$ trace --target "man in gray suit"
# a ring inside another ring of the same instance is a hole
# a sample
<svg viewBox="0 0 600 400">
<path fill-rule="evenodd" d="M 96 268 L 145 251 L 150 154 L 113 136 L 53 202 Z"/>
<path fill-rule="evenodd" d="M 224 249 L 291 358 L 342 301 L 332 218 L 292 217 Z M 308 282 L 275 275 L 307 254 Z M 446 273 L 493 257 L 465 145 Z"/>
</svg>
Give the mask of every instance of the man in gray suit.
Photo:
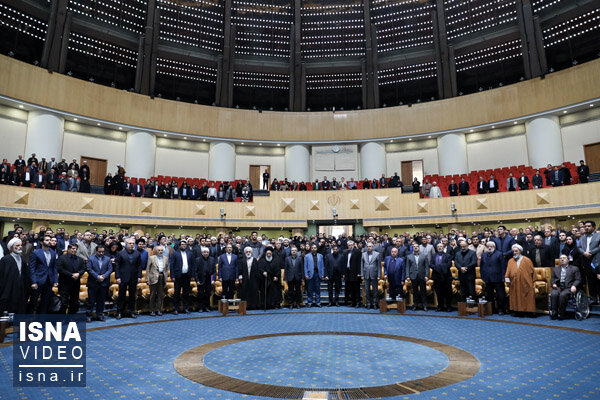
<svg viewBox="0 0 600 400">
<path fill-rule="evenodd" d="M 580 238 L 580 248 L 583 253 L 582 261 L 583 273 L 587 282 L 589 293 L 593 302 L 598 302 L 598 296 L 600 293 L 599 287 L 600 271 L 600 233 L 595 232 L 596 228 L 595 222 L 590 220 L 585 222 L 586 234 Z M 592 263 L 596 267 L 596 271 L 592 267 Z"/>
<path fill-rule="evenodd" d="M 367 251 L 362 254 L 361 263 L 361 274 L 364 280 L 364 287 L 366 298 L 366 305 L 367 309 L 371 308 L 375 309 L 378 299 L 378 283 L 381 273 L 381 269 L 380 254 L 372 249 L 374 248 L 372 241 L 367 244 Z"/>
<path fill-rule="evenodd" d="M 420 248 L 414 245 L 413 254 L 408 255 L 406 258 L 406 281 L 412 282 L 413 298 L 413 302 L 412 311 L 416 310 L 416 306 L 418 302 L 422 303 L 424 311 L 427 311 L 427 298 L 426 283 L 429 279 L 430 271 L 430 263 L 428 258 L 426 255 L 420 254 Z"/>
<path fill-rule="evenodd" d="M 422 236 L 420 248 L 420 253 L 421 255 L 426 257 L 429 263 L 430 261 L 431 263 L 431 258 L 434 254 L 435 253 L 435 249 L 432 243 L 432 239 L 431 235 Z"/>
</svg>

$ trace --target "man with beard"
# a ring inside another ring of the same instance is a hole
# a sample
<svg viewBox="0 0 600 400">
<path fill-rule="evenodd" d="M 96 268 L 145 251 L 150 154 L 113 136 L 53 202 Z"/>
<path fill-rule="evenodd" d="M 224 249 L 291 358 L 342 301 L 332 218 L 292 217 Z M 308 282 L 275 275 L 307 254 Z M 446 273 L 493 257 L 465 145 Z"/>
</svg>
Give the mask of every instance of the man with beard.
<svg viewBox="0 0 600 400">
<path fill-rule="evenodd" d="M 308 307 L 315 306 L 320 308 L 320 283 L 325 274 L 324 267 L 323 256 L 317 252 L 317 244 L 313 242 L 310 246 L 310 253 L 304 257 L 304 271 L 305 279 L 307 282 L 307 301 Z"/>
<path fill-rule="evenodd" d="M 0 261 L 0 314 L 5 312 L 19 314 L 24 314 L 26 311 L 27 298 L 29 294 L 30 282 L 30 272 L 27 263 L 21 258 L 22 248 L 22 241 L 17 238 L 13 238 L 8 243 L 7 249 L 10 253 L 6 252 Z"/>
<path fill-rule="evenodd" d="M 141 282 L 142 271 L 141 264 L 141 258 L 139 252 L 135 250 L 135 238 L 130 238 L 126 240 L 126 248 L 117 254 L 115 262 L 115 274 L 116 282 L 119 286 L 117 305 L 117 314 L 116 319 L 121 319 L 125 309 L 127 298 L 128 308 L 131 318 L 137 318 L 135 307 L 137 288 L 137 283 Z M 130 296 L 127 297 L 127 291 Z"/>
<path fill-rule="evenodd" d="M 241 299 L 247 301 L 247 309 L 256 309 L 260 308 L 260 300 L 259 295 L 262 280 L 263 282 L 259 268 L 259 262 L 252 256 L 252 247 L 245 247 L 243 252 L 244 256 L 238 259 L 239 265 L 238 265 L 241 288 Z"/>
<path fill-rule="evenodd" d="M 303 261 L 301 255 L 299 254 L 296 246 L 291 246 L 290 255 L 286 258 L 285 263 L 284 277 L 288 285 L 287 298 L 287 303 L 290 308 L 294 307 L 299 308 L 302 302 L 302 295 L 301 288 L 303 272 Z"/>
<path fill-rule="evenodd" d="M 68 307 L 66 311 L 70 314 L 78 313 L 79 305 L 80 278 L 86 270 L 86 264 L 84 260 L 76 255 L 78 245 L 74 243 L 68 245 L 68 249 L 67 254 L 61 255 L 58 259 L 56 263 L 59 276 L 59 290 L 60 296 L 63 301 L 63 306 Z"/>
<path fill-rule="evenodd" d="M 281 265 L 273 256 L 273 248 L 269 246 L 265 249 L 264 256 L 259 262 L 259 270 L 266 280 L 266 300 L 267 308 L 280 308 L 281 298 Z"/>
<path fill-rule="evenodd" d="M 197 283 L 198 293 L 199 311 L 204 312 L 210 311 L 210 295 L 212 284 L 214 283 L 214 279 L 216 272 L 216 263 L 215 259 L 209 255 L 209 249 L 206 247 L 201 247 L 201 256 L 195 259 L 196 269 L 196 275 L 195 279 Z"/>
<path fill-rule="evenodd" d="M 329 302 L 328 307 L 339 306 L 339 295 L 341 290 L 343 277 L 345 270 L 345 260 L 343 256 L 339 251 L 338 245 L 334 244 L 332 248 L 332 253 L 327 254 L 325 257 L 325 279 L 328 284 Z"/>
<path fill-rule="evenodd" d="M 41 248 L 35 250 L 31 253 L 30 258 L 31 287 L 33 291 L 30 301 L 29 308 L 31 313 L 35 312 L 38 304 L 39 297 L 39 314 L 46 314 L 49 309 L 53 286 L 58 286 L 58 275 L 56 267 L 56 253 L 49 248 L 51 239 L 51 236 L 44 236 L 41 242 Z"/>
<path fill-rule="evenodd" d="M 362 255 L 361 250 L 355 247 L 355 242 L 351 240 L 347 242 L 348 249 L 344 255 L 346 267 L 346 295 L 349 295 L 350 305 L 357 308 L 360 307 L 360 284 L 362 279 L 361 274 L 361 257 Z"/>
<path fill-rule="evenodd" d="M 485 283 L 486 293 L 486 297 L 488 301 L 492 302 L 493 312 L 497 311 L 499 315 L 503 315 L 505 308 L 505 299 L 506 295 L 504 283 L 504 275 L 505 271 L 504 264 L 504 258 L 502 253 L 496 249 L 496 244 L 493 240 L 486 243 L 487 250 L 483 255 L 481 259 L 481 277 Z M 497 307 L 494 305 L 497 301 Z"/>
</svg>

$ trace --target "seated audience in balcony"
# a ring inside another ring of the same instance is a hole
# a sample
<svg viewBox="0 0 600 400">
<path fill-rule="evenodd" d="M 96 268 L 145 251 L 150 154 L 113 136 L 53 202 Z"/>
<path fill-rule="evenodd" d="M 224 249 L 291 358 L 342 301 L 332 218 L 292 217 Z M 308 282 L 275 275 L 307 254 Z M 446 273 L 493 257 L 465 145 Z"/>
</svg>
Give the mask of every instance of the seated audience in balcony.
<svg viewBox="0 0 600 400">
<path fill-rule="evenodd" d="M 279 182 L 276 178 L 274 178 L 272 183 L 271 184 L 270 190 L 273 191 L 277 191 L 281 190 L 281 186 Z"/>
<path fill-rule="evenodd" d="M 370 183 L 370 188 L 373 189 L 378 189 L 379 185 L 379 183 L 378 179 L 374 178 L 373 178 Z"/>
<path fill-rule="evenodd" d="M 485 181 L 483 177 L 484 176 L 480 176 L 477 186 L 477 193 L 480 194 L 484 194 L 488 192 L 488 182 Z"/>
<path fill-rule="evenodd" d="M 40 169 L 34 176 L 34 182 L 35 188 L 40 189 L 44 188 L 46 184 L 46 176 L 42 170 Z"/>
<path fill-rule="evenodd" d="M 32 156 L 28 158 L 27 162 L 27 166 L 31 166 L 33 163 L 38 164 L 38 160 L 35 153 L 32 153 Z"/>
<path fill-rule="evenodd" d="M 577 173 L 579 178 L 579 183 L 588 183 L 589 179 L 590 172 L 589 168 L 586 164 L 585 166 L 584 160 L 580 160 L 580 164 L 577 169 Z"/>
<path fill-rule="evenodd" d="M 441 190 L 438 185 L 437 187 L 437 183 L 438 182 L 434 181 L 431 187 L 430 192 L 430 198 L 441 198 L 442 196 Z"/>
<path fill-rule="evenodd" d="M 516 191 L 517 187 L 517 181 L 514 177 L 512 172 L 510 172 L 506 182 L 507 190 L 510 191 Z"/>
<path fill-rule="evenodd" d="M 367 179 L 365 179 L 362 183 L 362 187 L 360 188 L 365 189 L 370 189 L 371 187 L 371 181 Z"/>
<path fill-rule="evenodd" d="M 38 171 L 37 164 L 38 163 L 34 162 L 26 167 L 25 168 L 25 173 L 24 171 L 22 178 L 24 188 L 25 187 L 30 187 L 31 185 L 34 181 L 35 176 Z"/>
<path fill-rule="evenodd" d="M 458 196 L 458 185 L 456 184 L 454 179 L 452 179 L 451 182 L 448 187 L 449 196 Z"/>
<path fill-rule="evenodd" d="M 553 169 L 551 164 L 548 164 L 545 170 L 544 169 L 545 182 L 546 186 L 552 186 L 552 175 Z"/>
<path fill-rule="evenodd" d="M 495 178 L 494 174 L 492 174 L 491 173 L 490 178 L 488 181 L 488 192 L 491 193 L 497 193 L 499 190 L 498 180 L 496 179 Z"/>
</svg>

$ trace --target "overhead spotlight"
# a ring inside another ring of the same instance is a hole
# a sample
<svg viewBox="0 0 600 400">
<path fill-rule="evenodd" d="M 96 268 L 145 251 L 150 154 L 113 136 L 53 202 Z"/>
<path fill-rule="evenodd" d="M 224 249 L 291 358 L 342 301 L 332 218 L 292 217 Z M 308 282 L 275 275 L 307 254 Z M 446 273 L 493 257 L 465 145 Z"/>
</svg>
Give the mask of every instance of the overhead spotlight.
<svg viewBox="0 0 600 400">
<path fill-rule="evenodd" d="M 183 137 L 184 140 L 187 140 L 187 137 Z"/>
<path fill-rule="evenodd" d="M 482 92 L 483 90 L 482 86 L 481 88 L 480 86 L 478 89 L 479 92 Z"/>
<path fill-rule="evenodd" d="M 285 106 L 284 111 L 288 111 L 288 108 L 286 107 Z"/>
<path fill-rule="evenodd" d="M 95 82 L 95 79 L 92 77 L 90 77 L 89 80 L 91 82 Z"/>
<path fill-rule="evenodd" d="M 357 107 L 357 110 L 360 110 L 361 108 L 361 107 L 359 104 Z"/>
<path fill-rule="evenodd" d="M 236 105 L 235 108 L 238 109 L 240 108 L 239 105 Z"/>
<path fill-rule="evenodd" d="M 180 97 L 176 97 L 176 101 L 181 101 Z"/>
<path fill-rule="evenodd" d="M 522 75 L 519 80 L 522 81 L 526 80 L 525 79 Z"/>
<path fill-rule="evenodd" d="M 36 66 L 40 65 L 39 64 L 39 61 L 37 60 L 36 60 L 32 63 Z"/>
<path fill-rule="evenodd" d="M 72 71 L 68 71 L 67 74 L 68 76 L 72 76 L 73 75 Z"/>
<path fill-rule="evenodd" d="M 167 134 L 163 134 L 163 137 L 167 137 Z"/>
<path fill-rule="evenodd" d="M 573 60 L 572 63 L 573 67 L 574 66 L 578 64 L 578 61 L 577 60 Z"/>
<path fill-rule="evenodd" d="M 252 106 L 252 109 L 255 110 L 257 109 L 256 106 Z"/>
<path fill-rule="evenodd" d="M 157 96 L 158 98 L 162 98 L 162 94 L 160 92 Z"/>
<path fill-rule="evenodd" d="M 495 129 L 495 126 L 490 127 L 493 129 Z"/>
<path fill-rule="evenodd" d="M 499 87 L 503 87 L 503 83 L 501 81 L 498 85 Z"/>
<path fill-rule="evenodd" d="M 19 104 L 19 108 L 22 109 L 25 107 L 21 104 L 20 106 Z"/>
<path fill-rule="evenodd" d="M 97 126 L 101 126 L 101 124 L 99 123 L 97 123 Z"/>
<path fill-rule="evenodd" d="M 549 70 L 550 73 L 553 73 L 555 71 L 554 68 L 551 67 Z"/>
<path fill-rule="evenodd" d="M 78 121 L 78 118 L 74 118 L 74 121 Z"/>
<path fill-rule="evenodd" d="M 309 108 L 308 106 L 307 111 L 309 111 L 310 113 L 311 109 L 310 106 Z"/>
<path fill-rule="evenodd" d="M 117 128 L 120 130 L 123 130 L 123 128 L 121 127 Z"/>
<path fill-rule="evenodd" d="M 8 54 L 9 57 L 14 57 L 15 53 L 13 51 L 9 51 Z"/>
<path fill-rule="evenodd" d="M 382 105 L 383 108 L 386 108 L 387 106 L 386 102 L 385 104 L 384 102 Z"/>
<path fill-rule="evenodd" d="M 563 114 L 566 114 L 567 112 L 567 110 L 565 110 L 564 109 Z"/>
<path fill-rule="evenodd" d="M 269 107 L 269 111 L 273 111 L 273 107 Z"/>
<path fill-rule="evenodd" d="M 110 86 L 113 88 L 117 87 L 116 86 L 115 82 L 111 82 Z"/>
<path fill-rule="evenodd" d="M 262 146 L 262 143 L 259 143 L 259 146 Z"/>
</svg>

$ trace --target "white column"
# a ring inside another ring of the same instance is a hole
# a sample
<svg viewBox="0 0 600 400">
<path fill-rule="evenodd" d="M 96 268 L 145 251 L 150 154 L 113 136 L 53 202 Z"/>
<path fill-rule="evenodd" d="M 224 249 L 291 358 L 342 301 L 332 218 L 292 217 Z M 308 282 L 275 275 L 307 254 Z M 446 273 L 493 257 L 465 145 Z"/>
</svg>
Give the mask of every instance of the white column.
<svg viewBox="0 0 600 400">
<path fill-rule="evenodd" d="M 209 180 L 231 181 L 235 179 L 235 159 L 236 155 L 235 150 L 235 145 L 227 142 L 216 142 L 210 143 L 209 156 Z"/>
<path fill-rule="evenodd" d="M 526 130 L 527 147 L 529 162 L 530 165 L 536 168 L 546 166 L 547 164 L 558 165 L 564 161 L 559 119 L 557 116 L 545 116 L 528 121 L 525 126 Z"/>
<path fill-rule="evenodd" d="M 27 131 L 25 143 L 25 153 L 22 157 L 26 160 L 30 157 L 32 153 L 36 153 L 36 157 L 39 161 L 43 157 L 49 161 L 52 157 L 56 157 L 57 162 L 61 160 L 62 154 L 64 127 L 64 119 L 57 115 L 43 111 L 32 111 L 28 113 Z"/>
<path fill-rule="evenodd" d="M 310 151 L 308 147 L 304 145 L 291 145 L 286 147 L 285 152 L 285 177 L 287 177 L 289 181 L 304 182 L 310 181 Z"/>
<path fill-rule="evenodd" d="M 154 135 L 143 131 L 131 131 L 127 133 L 125 160 L 125 167 L 126 175 L 130 177 L 143 178 L 147 179 L 155 175 L 156 139 Z"/>
<path fill-rule="evenodd" d="M 438 138 L 438 147 L 439 175 L 445 175 L 464 174 L 468 173 L 466 138 L 464 134 L 457 134 L 453 133 L 444 135 Z"/>
<path fill-rule="evenodd" d="M 371 142 L 363 144 L 360 148 L 360 161 L 361 179 L 367 179 L 380 178 L 382 174 L 386 173 L 385 163 L 386 159 L 385 148 L 383 143 Z"/>
</svg>

